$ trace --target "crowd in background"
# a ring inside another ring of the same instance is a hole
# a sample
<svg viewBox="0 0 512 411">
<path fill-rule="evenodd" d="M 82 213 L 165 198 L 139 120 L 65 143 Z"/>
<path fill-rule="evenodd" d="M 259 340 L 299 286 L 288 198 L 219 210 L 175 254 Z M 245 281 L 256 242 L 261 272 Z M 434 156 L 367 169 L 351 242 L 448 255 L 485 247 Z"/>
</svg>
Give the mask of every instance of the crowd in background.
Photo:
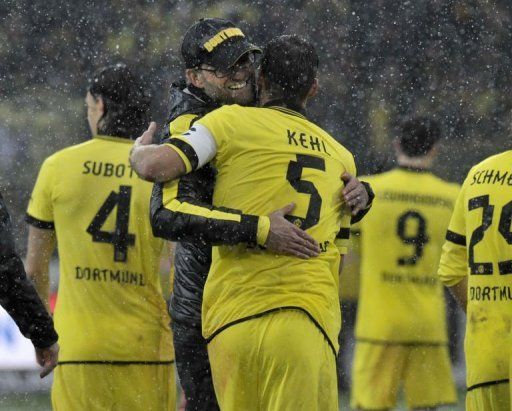
<svg viewBox="0 0 512 411">
<path fill-rule="evenodd" d="M 391 166 L 391 142 L 400 118 L 411 113 L 434 115 L 442 123 L 445 148 L 436 167 L 439 174 L 459 182 L 472 164 L 488 155 L 509 148 L 511 95 L 512 25 L 512 7 L 507 0 L 490 2 L 481 0 L 387 1 L 362 2 L 355 0 L 298 1 L 294 0 L 252 1 L 169 1 L 115 0 L 107 4 L 89 0 L 79 2 L 8 0 L 0 3 L 0 119 L 0 153 L 3 159 L 0 169 L 0 185 L 13 212 L 19 238 L 23 237 L 22 215 L 38 168 L 43 158 L 60 148 L 87 139 L 88 132 L 84 119 L 84 75 L 113 60 L 135 64 L 147 73 L 147 83 L 152 92 L 154 119 L 161 124 L 165 119 L 169 85 L 182 70 L 179 54 L 181 35 L 192 22 L 203 16 L 226 17 L 238 23 L 256 44 L 262 44 L 275 35 L 285 33 L 299 34 L 313 39 L 320 54 L 320 79 L 322 91 L 310 107 L 310 115 L 355 153 L 360 173 L 373 173 Z"/>
</svg>

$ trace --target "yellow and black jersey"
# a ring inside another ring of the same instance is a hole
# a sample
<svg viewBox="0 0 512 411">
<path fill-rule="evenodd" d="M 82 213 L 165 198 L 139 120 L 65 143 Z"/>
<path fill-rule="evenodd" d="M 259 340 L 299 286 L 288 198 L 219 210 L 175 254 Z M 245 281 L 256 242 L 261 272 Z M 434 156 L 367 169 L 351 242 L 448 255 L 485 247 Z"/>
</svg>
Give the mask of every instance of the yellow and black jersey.
<svg viewBox="0 0 512 411">
<path fill-rule="evenodd" d="M 512 150 L 490 157 L 472 168 L 463 185 L 454 210 L 447 233 L 439 268 L 439 276 L 449 286 L 456 284 L 463 278 L 468 277 L 468 296 L 466 336 L 465 343 L 467 371 L 467 383 L 470 390 L 472 387 L 508 381 L 509 375 L 510 331 L 512 320 L 512 289 L 510 282 L 512 271 L 512 173 L 510 167 L 512 160 Z"/>
<path fill-rule="evenodd" d="M 335 350 L 340 323 L 338 280 L 339 255 L 346 252 L 346 244 L 336 243 L 336 236 L 348 238 L 351 212 L 342 205 L 340 176 L 345 171 L 355 175 L 355 164 L 351 154 L 322 129 L 309 121 L 301 113 L 282 107 L 258 108 L 233 105 L 218 109 L 195 122 L 191 130 L 170 140 L 170 145 L 183 157 L 189 172 L 212 160 L 218 171 L 213 200 L 214 205 L 221 205 L 256 215 L 266 215 L 292 201 L 296 203 L 296 210 L 288 218 L 315 238 L 321 244 L 322 252 L 319 257 L 306 260 L 272 254 L 260 248 L 251 249 L 246 246 L 221 246 L 213 248 L 212 265 L 205 288 L 203 304 L 203 334 L 208 340 L 230 325 L 277 309 L 296 308 L 304 310 L 322 329 Z"/>
<path fill-rule="evenodd" d="M 27 217 L 29 223 L 39 228 L 56 230 L 60 263 L 59 288 L 54 320 L 60 337 L 61 350 L 59 356 L 61 362 L 167 362 L 173 359 L 172 338 L 169 327 L 169 320 L 159 281 L 159 263 L 162 251 L 163 241 L 153 236 L 148 216 L 151 185 L 139 179 L 129 165 L 128 157 L 132 142 L 122 138 L 98 136 L 89 141 L 64 149 L 47 158 L 42 166 L 29 203 Z"/>
<path fill-rule="evenodd" d="M 381 343 L 418 344 L 445 344 L 447 340 L 443 287 L 437 279 L 436 271 L 445 234 L 459 188 L 456 184 L 446 182 L 425 170 L 397 168 L 391 171 L 365 178 L 372 185 L 375 195 L 372 209 L 355 229 L 360 231 L 360 289 L 356 331 L 356 339 L 363 341 Z"/>
</svg>

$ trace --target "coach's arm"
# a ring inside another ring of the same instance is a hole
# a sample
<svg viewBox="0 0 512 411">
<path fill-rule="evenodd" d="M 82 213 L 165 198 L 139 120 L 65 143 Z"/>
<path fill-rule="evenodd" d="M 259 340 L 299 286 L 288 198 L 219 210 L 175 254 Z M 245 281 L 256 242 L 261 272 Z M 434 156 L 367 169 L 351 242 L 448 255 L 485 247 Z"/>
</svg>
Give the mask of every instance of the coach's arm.
<svg viewBox="0 0 512 411">
<path fill-rule="evenodd" d="M 0 304 L 14 320 L 23 335 L 31 340 L 35 348 L 37 361 L 43 368 L 40 374 L 41 378 L 49 374 L 57 364 L 59 347 L 57 343 L 58 336 L 54 328 L 52 320 L 33 286 L 27 278 L 21 259 L 15 251 L 10 218 L 1 196 L 0 197 Z"/>
</svg>

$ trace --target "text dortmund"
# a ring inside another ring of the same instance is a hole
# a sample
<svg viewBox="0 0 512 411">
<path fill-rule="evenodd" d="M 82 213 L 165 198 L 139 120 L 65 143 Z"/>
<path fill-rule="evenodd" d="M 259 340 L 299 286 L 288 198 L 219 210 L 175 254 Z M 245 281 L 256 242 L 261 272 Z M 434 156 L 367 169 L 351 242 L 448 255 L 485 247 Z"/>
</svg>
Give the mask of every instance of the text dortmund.
<svg viewBox="0 0 512 411">
<path fill-rule="evenodd" d="M 121 284 L 128 284 L 132 285 L 145 286 L 144 274 L 123 270 L 117 270 L 107 269 L 76 266 L 75 269 L 75 279 L 80 280 L 103 282 L 115 282 Z"/>
</svg>

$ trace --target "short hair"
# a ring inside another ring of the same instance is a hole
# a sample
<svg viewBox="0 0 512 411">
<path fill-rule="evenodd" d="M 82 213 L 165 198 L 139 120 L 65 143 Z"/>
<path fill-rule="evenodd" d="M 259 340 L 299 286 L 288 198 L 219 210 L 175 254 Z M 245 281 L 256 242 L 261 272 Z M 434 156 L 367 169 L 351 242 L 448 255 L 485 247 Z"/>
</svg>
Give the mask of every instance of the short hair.
<svg viewBox="0 0 512 411">
<path fill-rule="evenodd" d="M 416 117 L 411 119 L 404 121 L 401 128 L 401 135 L 399 141 L 402 150 L 407 156 L 414 157 L 422 156 L 428 154 L 440 138 L 441 134 L 439 123 L 431 118 L 425 117 Z"/>
<path fill-rule="evenodd" d="M 101 134 L 134 139 L 141 135 L 148 125 L 150 118 L 150 95 L 145 89 L 145 83 L 141 75 L 136 74 L 124 64 L 120 63 L 98 69 L 90 81 L 88 90 L 95 98 L 102 97 L 104 104 L 104 113 L 98 124 L 98 133 Z"/>
<path fill-rule="evenodd" d="M 295 35 L 281 35 L 269 41 L 263 50 L 263 55 L 261 63 L 261 70 L 264 77 L 269 83 L 269 90 L 275 94 L 279 94 L 285 100 L 300 100 L 306 97 L 316 77 L 319 61 L 317 53 L 313 45 L 307 40 Z"/>
</svg>

